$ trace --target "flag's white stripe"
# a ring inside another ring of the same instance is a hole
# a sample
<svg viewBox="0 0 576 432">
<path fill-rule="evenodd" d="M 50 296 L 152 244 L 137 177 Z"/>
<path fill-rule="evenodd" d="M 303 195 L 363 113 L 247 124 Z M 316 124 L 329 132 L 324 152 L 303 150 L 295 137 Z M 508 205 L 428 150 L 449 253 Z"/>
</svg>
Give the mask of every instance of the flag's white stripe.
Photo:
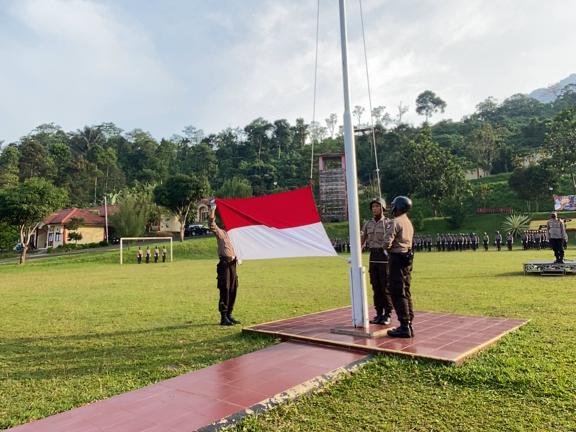
<svg viewBox="0 0 576 432">
<path fill-rule="evenodd" d="M 273 228 L 262 225 L 254 225 L 231 229 L 228 233 L 238 258 L 245 260 L 254 259 L 265 259 L 312 256 L 333 256 L 337 255 L 327 235 L 321 222 L 313 224 L 290 228 L 281 229 Z"/>
</svg>

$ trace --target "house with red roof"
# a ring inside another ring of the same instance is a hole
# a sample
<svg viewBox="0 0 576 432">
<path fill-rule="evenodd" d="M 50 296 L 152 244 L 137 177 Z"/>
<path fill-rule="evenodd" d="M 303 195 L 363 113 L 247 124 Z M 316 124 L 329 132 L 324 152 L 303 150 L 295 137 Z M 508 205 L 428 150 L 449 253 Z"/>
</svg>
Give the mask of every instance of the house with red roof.
<svg viewBox="0 0 576 432">
<path fill-rule="evenodd" d="M 106 240 L 106 224 L 104 208 L 81 209 L 77 208 L 61 209 L 47 217 L 38 227 L 34 239 L 34 248 L 41 249 L 55 248 L 70 243 L 68 239 L 68 235 L 70 231 L 66 226 L 74 219 L 79 220 L 78 229 L 72 230 L 82 235 L 82 239 L 77 241 L 78 244 L 97 243 Z M 118 209 L 114 206 L 108 206 L 108 215 L 112 214 Z"/>
</svg>

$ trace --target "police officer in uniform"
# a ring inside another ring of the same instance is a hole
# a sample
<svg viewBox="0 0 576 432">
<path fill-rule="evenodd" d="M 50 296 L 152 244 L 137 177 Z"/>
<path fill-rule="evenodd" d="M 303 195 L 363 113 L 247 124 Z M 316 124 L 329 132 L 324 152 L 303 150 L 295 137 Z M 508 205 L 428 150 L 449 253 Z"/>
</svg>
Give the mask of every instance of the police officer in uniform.
<svg viewBox="0 0 576 432">
<path fill-rule="evenodd" d="M 506 244 L 507 242 L 507 247 L 509 251 L 512 251 L 513 245 L 513 237 L 511 233 L 512 232 L 508 232 L 507 237 Z"/>
<path fill-rule="evenodd" d="M 362 229 L 361 236 L 361 242 L 370 251 L 369 268 L 370 281 L 373 291 L 373 299 L 376 312 L 376 316 L 369 323 L 376 324 L 386 325 L 390 324 L 390 318 L 393 307 L 389 289 L 388 288 L 388 254 L 384 248 L 384 235 L 388 226 L 390 225 L 390 220 L 385 217 L 386 205 L 385 200 L 381 198 L 375 198 L 369 203 L 374 218 L 365 223 Z"/>
<path fill-rule="evenodd" d="M 483 240 L 483 244 L 485 251 L 488 251 L 489 245 L 489 237 L 487 233 L 488 232 L 484 232 Z"/>
<path fill-rule="evenodd" d="M 384 236 L 384 247 L 390 252 L 389 271 L 389 282 L 393 305 L 400 323 L 399 327 L 390 330 L 386 333 L 392 337 L 410 338 L 414 336 L 412 325 L 414 316 L 410 288 L 413 256 L 412 245 L 414 234 L 413 226 L 407 214 L 412 207 L 412 202 L 408 197 L 398 196 L 391 202 L 391 211 L 394 218 Z"/>
<path fill-rule="evenodd" d="M 555 263 L 564 263 L 564 244 L 567 243 L 568 238 L 566 230 L 563 222 L 558 218 L 557 213 L 553 212 L 547 222 L 547 230 L 548 234 L 549 242 L 554 252 L 555 258 Z"/>
<path fill-rule="evenodd" d="M 229 326 L 236 324 L 241 324 L 232 315 L 236 298 L 238 283 L 237 268 L 237 258 L 232 244 L 226 231 L 217 226 L 215 219 L 216 202 L 213 199 L 210 203 L 209 229 L 214 233 L 217 240 L 219 260 L 217 267 L 217 286 L 220 292 L 219 301 L 219 309 L 221 316 L 220 325 Z"/>
<path fill-rule="evenodd" d="M 495 243 L 498 251 L 501 251 L 502 237 L 501 233 L 498 231 L 497 230 L 495 237 Z"/>
</svg>

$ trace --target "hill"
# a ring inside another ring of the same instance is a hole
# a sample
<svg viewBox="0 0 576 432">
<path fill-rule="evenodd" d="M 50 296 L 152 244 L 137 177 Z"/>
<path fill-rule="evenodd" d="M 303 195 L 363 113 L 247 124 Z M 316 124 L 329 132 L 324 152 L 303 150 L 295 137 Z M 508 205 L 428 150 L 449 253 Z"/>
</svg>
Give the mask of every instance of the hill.
<svg viewBox="0 0 576 432">
<path fill-rule="evenodd" d="M 554 102 L 566 87 L 571 86 L 576 86 L 576 74 L 574 73 L 567 77 L 557 83 L 545 88 L 540 88 L 533 91 L 527 95 L 543 103 L 549 103 Z"/>
</svg>

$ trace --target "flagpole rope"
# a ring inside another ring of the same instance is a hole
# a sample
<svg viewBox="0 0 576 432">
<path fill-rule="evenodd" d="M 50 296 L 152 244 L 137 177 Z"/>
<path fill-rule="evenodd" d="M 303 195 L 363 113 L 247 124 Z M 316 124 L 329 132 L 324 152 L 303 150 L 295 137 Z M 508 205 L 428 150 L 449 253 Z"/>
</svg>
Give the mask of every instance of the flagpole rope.
<svg viewBox="0 0 576 432">
<path fill-rule="evenodd" d="M 380 199 L 382 197 L 381 190 L 380 172 L 378 160 L 376 141 L 374 123 L 373 118 L 372 105 L 371 90 L 369 73 L 367 53 L 364 22 L 363 13 L 362 0 L 359 0 L 360 17 L 361 21 L 362 34 L 363 46 L 365 65 L 367 85 L 369 106 L 369 113 L 372 136 L 373 151 L 374 155 L 376 171 L 378 195 Z"/>
<path fill-rule="evenodd" d="M 312 121 L 311 125 L 314 129 L 315 126 L 316 112 L 317 86 L 318 57 L 319 45 L 319 35 L 320 13 L 320 0 L 317 0 L 316 28 L 315 53 L 314 80 L 313 106 L 312 117 Z M 315 136 L 312 136 L 311 143 L 311 150 L 310 173 L 310 185 L 313 181 L 314 151 L 314 142 L 316 138 Z"/>
</svg>

